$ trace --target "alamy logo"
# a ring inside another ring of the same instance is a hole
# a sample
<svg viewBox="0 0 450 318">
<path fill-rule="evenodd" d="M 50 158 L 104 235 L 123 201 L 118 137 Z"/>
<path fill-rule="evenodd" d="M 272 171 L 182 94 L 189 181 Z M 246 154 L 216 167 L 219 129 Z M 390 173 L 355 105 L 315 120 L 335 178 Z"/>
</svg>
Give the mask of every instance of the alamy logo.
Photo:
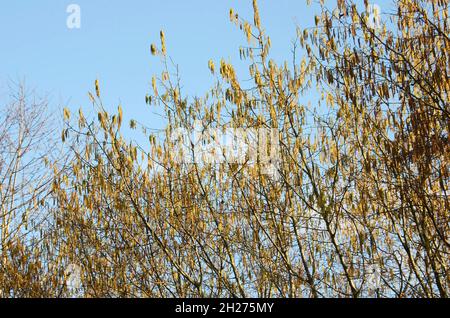
<svg viewBox="0 0 450 318">
<path fill-rule="evenodd" d="M 368 27 L 374 30 L 380 28 L 381 26 L 381 9 L 379 5 L 375 4 L 369 4 L 367 8 L 368 19 L 367 22 Z"/>
<path fill-rule="evenodd" d="M 66 268 L 64 273 L 66 286 L 69 297 L 79 297 L 81 293 L 81 286 L 82 288 L 81 279 L 81 268 L 77 265 L 73 264 L 69 264 Z"/>
<path fill-rule="evenodd" d="M 368 273 L 367 282 L 368 286 L 368 290 L 369 296 L 376 296 L 376 294 L 378 290 L 381 283 L 381 274 L 378 266 L 374 264 L 370 264 L 367 269 Z"/>
<path fill-rule="evenodd" d="M 259 164 L 262 173 L 273 177 L 277 177 L 278 170 L 277 168 L 280 161 L 279 138 L 279 133 L 277 129 L 271 128 L 247 129 L 241 128 L 211 129 L 204 129 L 200 121 L 196 121 L 192 130 L 181 128 L 174 129 L 169 138 L 175 149 L 174 153 L 174 161 L 178 163 L 192 163 L 215 164 L 225 163 L 244 164 L 251 166 Z"/>
<path fill-rule="evenodd" d="M 66 11 L 69 15 L 67 18 L 66 22 L 67 28 L 72 29 L 80 29 L 81 27 L 81 9 L 79 5 L 77 4 L 71 4 L 67 7 Z"/>
</svg>

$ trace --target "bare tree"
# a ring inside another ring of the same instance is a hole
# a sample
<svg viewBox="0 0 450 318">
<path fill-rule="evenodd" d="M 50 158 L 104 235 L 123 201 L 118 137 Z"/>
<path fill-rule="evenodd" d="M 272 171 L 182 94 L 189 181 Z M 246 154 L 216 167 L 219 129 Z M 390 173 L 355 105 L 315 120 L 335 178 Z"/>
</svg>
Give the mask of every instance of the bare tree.
<svg viewBox="0 0 450 318">
<path fill-rule="evenodd" d="M 48 197 L 51 192 L 51 184 L 54 176 L 51 165 L 60 162 L 62 152 L 58 147 L 59 138 L 58 129 L 54 124 L 54 118 L 49 109 L 48 99 L 44 96 L 40 98 L 34 90 L 28 90 L 23 83 L 12 83 L 10 87 L 9 100 L 0 107 L 0 241 L 0 296 L 28 296 L 39 295 L 43 270 L 42 257 L 45 252 L 40 244 L 46 232 L 48 217 Z"/>
</svg>

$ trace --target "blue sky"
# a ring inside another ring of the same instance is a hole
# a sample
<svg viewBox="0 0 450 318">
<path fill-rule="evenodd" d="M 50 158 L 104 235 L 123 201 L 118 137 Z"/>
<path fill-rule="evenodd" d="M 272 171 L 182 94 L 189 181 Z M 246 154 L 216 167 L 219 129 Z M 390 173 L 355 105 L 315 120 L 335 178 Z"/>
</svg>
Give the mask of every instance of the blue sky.
<svg viewBox="0 0 450 318">
<path fill-rule="evenodd" d="M 150 55 L 149 47 L 152 42 L 159 43 L 159 29 L 165 30 L 168 53 L 179 66 L 184 92 L 193 95 L 202 95 L 214 82 L 207 66 L 210 58 L 217 62 L 223 57 L 238 65 L 246 65 L 239 62 L 239 45 L 245 45 L 245 38 L 239 29 L 230 23 L 228 16 L 230 7 L 247 19 L 252 20 L 252 0 L 209 1 L 205 0 L 182 1 L 168 0 L 130 0 L 126 1 L 108 0 L 21 0 L 17 1 L 0 1 L 0 38 L 2 42 L 0 53 L 0 98 L 5 96 L 8 80 L 25 79 L 27 84 L 41 92 L 49 94 L 53 107 L 67 106 L 74 110 L 82 106 L 87 112 L 91 107 L 86 93 L 93 90 L 93 84 L 96 78 L 100 80 L 102 96 L 108 109 L 115 110 L 120 101 L 123 107 L 125 119 L 137 118 L 151 127 L 161 127 L 161 120 L 150 112 L 145 103 L 145 94 L 150 91 L 151 76 L 160 71 L 160 60 Z M 272 41 L 272 56 L 277 60 L 290 59 L 291 41 L 295 38 L 296 25 L 307 26 L 313 25 L 314 13 L 304 0 L 260 0 L 259 5 L 262 22 Z M 81 29 L 68 29 L 66 25 L 68 4 L 77 3 L 81 9 Z"/>
</svg>

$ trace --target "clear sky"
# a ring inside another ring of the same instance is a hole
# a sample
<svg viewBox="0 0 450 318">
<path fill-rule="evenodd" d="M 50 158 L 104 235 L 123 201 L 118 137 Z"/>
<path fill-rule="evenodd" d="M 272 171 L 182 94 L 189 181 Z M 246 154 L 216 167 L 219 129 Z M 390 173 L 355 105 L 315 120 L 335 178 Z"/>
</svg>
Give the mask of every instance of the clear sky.
<svg viewBox="0 0 450 318">
<path fill-rule="evenodd" d="M 252 20 L 252 0 L 226 0 L 221 1 L 201 0 L 182 1 L 168 0 L 130 0 L 126 1 L 110 0 L 18 0 L 20 1 L 0 1 L 0 37 L 1 41 L 0 60 L 0 96 L 5 97 L 7 80 L 25 79 L 27 84 L 50 96 L 52 105 L 59 107 L 67 106 L 74 110 L 82 106 L 88 114 L 90 107 L 87 92 L 92 91 L 96 77 L 100 80 L 102 96 L 108 109 L 116 109 L 120 101 L 123 107 L 125 119 L 136 118 L 152 127 L 160 127 L 161 121 L 157 116 L 153 116 L 145 104 L 145 94 L 150 91 L 151 76 L 160 71 L 160 62 L 158 58 L 151 56 L 149 47 L 152 42 L 159 44 L 159 29 L 165 30 L 168 53 L 179 66 L 185 94 L 200 95 L 214 83 L 207 66 L 210 58 L 217 62 L 223 57 L 239 65 L 239 46 L 246 44 L 244 36 L 229 20 L 229 9 L 233 8 L 243 17 Z M 260 0 L 259 5 L 262 22 L 272 41 L 272 56 L 277 60 L 290 59 L 291 41 L 295 38 L 296 25 L 312 26 L 314 13 L 304 0 Z M 74 3 L 81 7 L 81 29 L 67 29 L 66 20 L 69 15 L 66 11 L 68 5 Z"/>
</svg>

